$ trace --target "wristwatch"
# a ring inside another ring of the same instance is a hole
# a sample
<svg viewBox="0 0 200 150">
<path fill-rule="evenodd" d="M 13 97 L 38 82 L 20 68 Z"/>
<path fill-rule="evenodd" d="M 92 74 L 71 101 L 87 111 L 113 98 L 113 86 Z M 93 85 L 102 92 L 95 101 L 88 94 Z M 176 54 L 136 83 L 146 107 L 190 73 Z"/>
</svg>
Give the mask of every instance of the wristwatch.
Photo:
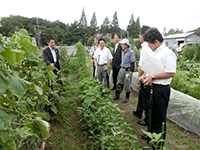
<svg viewBox="0 0 200 150">
<path fill-rule="evenodd" d="M 141 82 L 139 81 L 137 81 L 136 84 L 141 84 Z"/>
<path fill-rule="evenodd" d="M 153 82 L 155 79 L 155 77 L 153 75 L 152 78 Z"/>
</svg>

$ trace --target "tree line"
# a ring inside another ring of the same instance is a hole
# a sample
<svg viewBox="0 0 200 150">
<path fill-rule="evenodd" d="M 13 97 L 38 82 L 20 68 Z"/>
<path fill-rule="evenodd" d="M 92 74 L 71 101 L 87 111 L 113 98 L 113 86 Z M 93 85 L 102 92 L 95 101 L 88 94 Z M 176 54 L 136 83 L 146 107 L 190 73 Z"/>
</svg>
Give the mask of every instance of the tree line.
<svg viewBox="0 0 200 150">
<path fill-rule="evenodd" d="M 112 21 L 109 20 L 108 16 L 106 16 L 101 26 L 97 26 L 97 18 L 95 13 L 93 13 L 93 15 L 89 25 L 88 25 L 84 9 L 83 9 L 80 20 L 79 21 L 75 20 L 74 22 L 70 24 L 66 24 L 58 20 L 53 22 L 40 18 L 29 18 L 21 16 L 14 16 L 12 15 L 8 17 L 5 17 L 1 18 L 0 25 L 0 32 L 2 35 L 10 37 L 11 36 L 17 31 L 22 28 L 24 28 L 29 32 L 32 37 L 36 37 L 38 44 L 38 38 L 41 45 L 42 46 L 46 45 L 46 39 L 49 37 L 54 37 L 54 40 L 55 38 L 57 44 L 62 45 L 66 44 L 67 45 L 73 45 L 79 41 L 80 41 L 84 44 L 87 43 L 87 40 L 96 33 L 101 33 L 106 36 L 106 33 L 111 33 L 113 38 L 115 33 L 119 33 L 122 37 L 137 38 L 139 38 L 140 24 L 140 20 L 139 16 L 135 21 L 133 13 L 127 26 L 126 30 L 122 30 L 119 26 L 118 16 L 117 15 L 117 11 L 115 11 Z"/>
</svg>

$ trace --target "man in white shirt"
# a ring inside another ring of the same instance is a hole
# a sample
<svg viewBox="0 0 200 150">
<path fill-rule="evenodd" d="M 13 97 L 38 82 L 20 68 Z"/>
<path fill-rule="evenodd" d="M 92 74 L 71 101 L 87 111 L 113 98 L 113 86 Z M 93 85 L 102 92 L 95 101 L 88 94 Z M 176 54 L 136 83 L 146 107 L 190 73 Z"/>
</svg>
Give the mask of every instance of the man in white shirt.
<svg viewBox="0 0 200 150">
<path fill-rule="evenodd" d="M 153 53 L 149 56 L 153 55 L 155 58 L 160 60 L 163 64 L 164 72 L 153 74 L 155 75 L 147 75 L 148 72 L 144 73 L 139 79 L 139 81 L 141 81 L 145 83 L 149 92 L 153 93 L 154 94 L 149 94 L 149 105 L 148 107 L 152 106 L 152 112 L 151 116 L 149 111 L 149 116 L 148 121 L 151 120 L 151 122 L 150 127 L 148 123 L 148 131 L 152 133 L 154 132 L 158 134 L 162 132 L 162 127 L 164 122 L 164 133 L 162 137 L 165 141 L 166 133 L 166 117 L 170 94 L 170 87 L 169 85 L 171 82 L 176 73 L 176 60 L 177 58 L 173 51 L 165 46 L 163 43 L 163 38 L 160 32 L 155 28 L 151 28 L 151 29 L 147 31 L 144 35 L 144 39 L 148 42 L 149 47 L 153 50 Z M 159 144 L 160 148 L 164 146 L 164 142 L 160 142 Z M 154 148 L 151 144 L 150 148 L 144 149 L 147 150 L 153 150 Z M 148 66 L 150 68 L 154 68 L 156 64 Z"/>
<path fill-rule="evenodd" d="M 96 37 L 94 41 L 95 45 L 91 48 L 89 55 L 90 54 L 91 57 L 93 61 L 93 78 L 95 78 L 95 72 L 94 59 L 94 55 L 96 51 L 99 47 L 98 43 L 98 39 Z"/>
<path fill-rule="evenodd" d="M 148 44 L 144 39 L 143 35 L 151 28 L 147 26 L 142 26 L 142 28 L 140 30 L 140 41 L 142 42 L 141 47 L 142 45 L 142 48 L 140 52 L 140 57 L 139 64 L 138 77 L 136 85 L 137 88 L 139 89 L 138 102 L 136 111 L 133 111 L 133 114 L 140 119 L 141 117 L 142 119 L 143 109 L 145 112 L 145 117 L 142 121 L 138 121 L 136 122 L 140 125 L 147 126 L 148 122 L 148 109 L 147 104 L 148 98 L 147 100 L 148 95 L 147 90 L 145 86 L 142 82 L 139 82 L 139 77 L 141 77 L 144 73 L 145 72 L 141 69 L 142 65 L 150 54 L 154 52 L 149 48 Z M 144 139 L 144 135 L 147 139 L 147 136 L 143 134 L 142 139 Z"/>
<path fill-rule="evenodd" d="M 109 73 L 109 67 L 111 59 L 113 58 L 109 49 L 105 47 L 105 40 L 103 39 L 99 39 L 98 43 L 99 43 L 100 48 L 97 49 L 94 55 L 94 62 L 96 67 L 97 65 L 97 79 L 101 82 L 102 82 L 104 78 L 104 82 L 103 86 L 106 88 L 109 88 L 109 82 L 107 77 Z"/>
</svg>

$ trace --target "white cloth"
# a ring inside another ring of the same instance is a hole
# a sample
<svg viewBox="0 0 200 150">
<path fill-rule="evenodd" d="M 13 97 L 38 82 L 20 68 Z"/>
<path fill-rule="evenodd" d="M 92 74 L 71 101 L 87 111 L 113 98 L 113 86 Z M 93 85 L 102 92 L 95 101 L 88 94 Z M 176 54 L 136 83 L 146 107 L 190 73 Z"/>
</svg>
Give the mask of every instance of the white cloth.
<svg viewBox="0 0 200 150">
<path fill-rule="evenodd" d="M 141 44 L 142 48 L 140 52 L 140 57 L 139 64 L 138 64 L 140 68 L 142 65 L 150 54 L 154 53 L 153 52 L 150 47 L 149 47 L 147 42 L 144 42 Z"/>
<path fill-rule="evenodd" d="M 99 47 L 100 46 L 96 46 L 96 45 L 92 47 L 89 54 L 91 55 L 89 56 L 93 56 L 93 52 L 94 54 L 95 52 Z"/>
<path fill-rule="evenodd" d="M 118 42 L 116 45 L 115 43 L 115 47 L 114 52 L 115 53 L 119 44 Z"/>
<path fill-rule="evenodd" d="M 149 64 L 148 69 L 150 70 L 152 67 L 152 71 L 157 65 L 159 67 L 161 64 L 158 64 L 158 62 L 162 62 L 162 65 L 164 68 L 164 72 L 169 73 L 176 73 L 176 60 L 177 58 L 173 51 L 165 46 L 163 43 L 161 46 L 160 46 L 150 55 L 148 57 L 151 57 L 150 61 L 148 63 L 148 58 L 146 60 L 144 64 Z M 172 79 L 173 78 L 168 78 L 166 79 L 157 79 L 152 82 L 155 84 L 167 85 L 171 83 Z M 154 74 L 151 72 L 146 72 L 149 74 L 154 75 L 159 74 L 158 72 L 154 72 L 156 73 Z M 154 60 L 151 59 L 155 58 L 156 58 L 154 62 Z M 157 61 L 158 58 L 160 60 L 158 61 Z M 159 72 L 161 73 L 163 72 Z M 155 63 L 152 63 L 153 62 Z M 143 69 L 143 66 L 142 67 Z"/>
<path fill-rule="evenodd" d="M 108 63 L 108 60 L 113 58 L 109 49 L 105 47 L 101 50 L 100 48 L 97 49 L 94 55 L 94 58 L 97 59 L 97 63 L 100 65 L 102 65 Z"/>
<path fill-rule="evenodd" d="M 54 63 L 56 63 L 57 59 L 55 49 L 53 49 L 49 46 L 47 47 L 49 47 L 53 57 Z"/>
</svg>

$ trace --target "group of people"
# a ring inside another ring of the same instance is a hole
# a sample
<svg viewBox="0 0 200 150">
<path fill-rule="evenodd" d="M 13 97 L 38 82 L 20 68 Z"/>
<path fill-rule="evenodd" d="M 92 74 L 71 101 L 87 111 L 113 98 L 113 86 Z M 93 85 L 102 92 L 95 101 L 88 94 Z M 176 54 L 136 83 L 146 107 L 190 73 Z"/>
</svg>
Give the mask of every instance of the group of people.
<svg viewBox="0 0 200 150">
<path fill-rule="evenodd" d="M 158 134 L 163 132 L 162 139 L 166 139 L 166 117 L 167 109 L 170 97 L 170 84 L 172 80 L 176 73 L 176 56 L 172 50 L 166 47 L 163 42 L 163 38 L 161 34 L 157 28 L 151 28 L 147 26 L 143 26 L 140 30 L 140 40 L 142 43 L 142 48 L 140 51 L 140 56 L 137 82 L 135 83 L 137 88 L 139 89 L 138 102 L 136 110 L 133 110 L 133 114 L 138 118 L 141 119 L 144 111 L 145 115 L 144 119 L 136 122 L 140 125 L 147 126 L 147 131 L 152 133 L 154 132 Z M 126 97 L 124 101 L 126 104 L 129 100 L 130 94 L 130 85 L 132 82 L 132 74 L 134 71 L 135 62 L 136 60 L 134 51 L 131 50 L 129 42 L 127 39 L 120 40 L 119 34 L 115 34 L 114 39 L 115 43 L 115 47 L 113 49 L 113 57 L 111 54 L 110 50 L 105 47 L 105 41 L 102 39 L 95 39 L 96 46 L 91 49 L 90 54 L 94 61 L 94 78 L 98 79 L 101 83 L 104 79 L 103 86 L 109 89 L 109 79 L 108 68 L 112 59 L 112 68 L 113 88 L 110 90 L 115 90 L 115 95 L 112 100 L 118 100 L 122 91 L 125 85 Z M 147 141 L 148 144 L 151 139 L 146 135 L 142 135 L 142 139 Z M 153 150 L 156 148 L 151 144 L 150 147 L 144 149 L 149 150 Z M 160 147 L 164 146 L 164 141 L 161 141 L 158 146 Z"/>
<path fill-rule="evenodd" d="M 132 80 L 131 76 L 134 71 L 135 54 L 133 50 L 130 49 L 130 45 L 128 40 L 126 39 L 122 39 L 124 40 L 120 41 L 120 36 L 119 34 L 115 34 L 114 39 L 115 43 L 116 43 L 113 49 L 113 57 L 109 49 L 105 47 L 105 40 L 103 39 L 95 39 L 95 46 L 91 48 L 90 53 L 91 56 L 93 60 L 93 77 L 97 79 L 98 81 L 102 83 L 105 88 L 109 88 L 109 66 L 112 59 L 112 69 L 113 73 L 112 74 L 113 82 L 114 86 L 113 86 L 112 90 L 116 90 L 116 96 L 112 99 L 115 100 L 119 99 L 120 93 L 122 92 L 124 85 L 125 87 L 126 93 L 126 97 L 124 101 L 126 104 L 129 100 L 130 94 L 130 87 Z"/>
<path fill-rule="evenodd" d="M 139 90 L 137 109 L 132 112 L 137 118 L 141 119 L 144 111 L 145 113 L 145 118 L 136 122 L 140 125 L 147 126 L 147 131 L 152 133 L 154 132 L 158 134 L 164 131 L 164 133 L 161 139 L 165 139 L 166 135 L 166 117 L 167 109 L 170 97 L 170 87 L 169 85 L 176 73 L 176 56 L 172 50 L 166 47 L 163 42 L 163 38 L 160 32 L 155 28 L 151 28 L 147 26 L 143 26 L 140 30 L 140 39 L 142 43 L 142 48 L 140 51 L 140 55 L 138 75 L 136 86 Z M 130 86 L 132 82 L 132 74 L 135 68 L 135 54 L 133 50 L 131 50 L 130 45 L 128 39 L 120 40 L 120 35 L 116 33 L 114 37 L 115 45 L 113 51 L 113 56 L 109 49 L 105 47 L 105 39 L 95 39 L 95 44 L 90 51 L 90 54 L 93 60 L 93 77 L 103 84 L 104 88 L 109 88 L 109 68 L 110 62 L 112 65 L 112 70 L 113 86 L 111 90 L 115 90 L 115 95 L 112 100 L 118 100 L 123 89 L 125 86 L 126 96 L 124 101 L 126 104 L 129 100 L 130 94 Z M 51 37 L 47 42 L 48 46 L 43 52 L 44 60 L 47 66 L 53 66 L 56 68 L 52 71 L 56 74 L 60 68 L 60 58 L 58 49 L 55 48 L 55 40 Z M 142 135 L 141 139 L 147 140 L 148 144 L 151 139 L 146 135 Z M 144 148 L 147 150 L 153 150 L 156 148 L 152 145 L 148 148 Z M 160 141 L 159 145 L 161 148 L 164 144 L 164 141 Z M 155 69 L 159 65 L 159 69 Z"/>
</svg>

